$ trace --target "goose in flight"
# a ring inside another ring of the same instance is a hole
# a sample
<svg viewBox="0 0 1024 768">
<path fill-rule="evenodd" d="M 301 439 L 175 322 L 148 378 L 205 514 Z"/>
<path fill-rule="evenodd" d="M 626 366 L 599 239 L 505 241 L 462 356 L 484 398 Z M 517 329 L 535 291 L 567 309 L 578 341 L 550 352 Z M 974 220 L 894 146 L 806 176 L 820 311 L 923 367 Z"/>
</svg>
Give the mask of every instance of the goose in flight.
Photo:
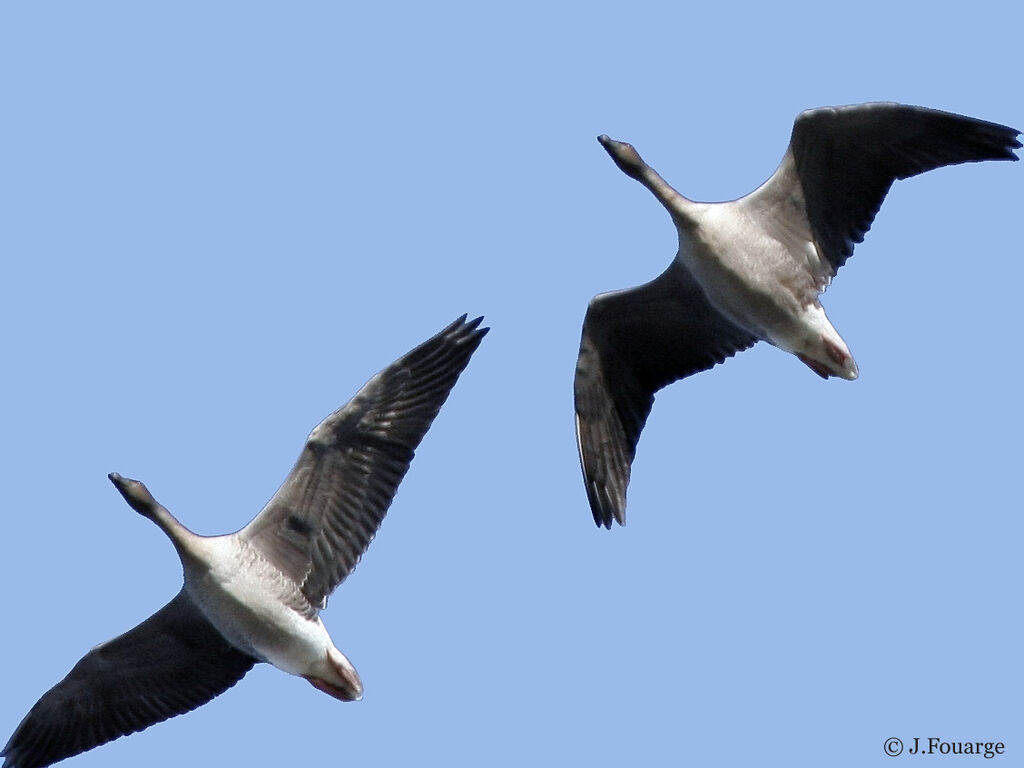
<svg viewBox="0 0 1024 768">
<path fill-rule="evenodd" d="M 1019 132 L 1006 126 L 926 108 L 888 103 L 871 103 L 805 111 L 796 118 L 788 149 L 775 173 L 754 192 L 731 202 L 701 203 L 685 199 L 642 159 L 632 145 L 602 135 L 597 139 L 622 171 L 648 188 L 669 212 L 678 232 L 679 250 L 669 267 L 653 281 L 634 288 L 601 294 L 591 300 L 585 317 L 574 385 L 576 437 L 587 494 L 596 525 L 624 524 L 627 486 L 636 445 L 658 390 L 675 381 L 707 369 L 762 339 L 793 354 L 821 377 L 857 378 L 858 368 L 848 348 L 827 318 L 818 298 L 865 235 L 892 183 L 942 166 L 987 160 L 1015 160 Z"/>
<path fill-rule="evenodd" d="M 132 508 L 155 523 L 169 537 L 183 563 L 184 587 L 168 604 L 130 631 L 91 650 L 32 707 L 4 748 L 4 768 L 40 768 L 200 706 L 234 685 L 256 662 L 268 662 L 289 673 L 303 677 L 320 690 L 344 702 L 361 699 L 363 685 L 349 660 L 335 647 L 318 614 L 329 596 L 354 568 L 374 536 L 421 441 L 487 330 L 464 316 L 372 378 L 349 403 L 326 418 L 312 431 L 294 468 L 265 508 L 239 532 L 207 538 L 190 532 L 158 503 L 143 484 L 111 473 L 110 480 Z"/>
</svg>

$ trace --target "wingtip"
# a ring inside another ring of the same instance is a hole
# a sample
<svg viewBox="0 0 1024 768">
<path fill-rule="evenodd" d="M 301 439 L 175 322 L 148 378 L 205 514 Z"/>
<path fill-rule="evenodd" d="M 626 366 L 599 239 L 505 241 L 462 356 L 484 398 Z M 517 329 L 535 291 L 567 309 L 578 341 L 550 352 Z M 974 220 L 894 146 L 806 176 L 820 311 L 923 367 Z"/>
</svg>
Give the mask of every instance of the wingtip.
<svg viewBox="0 0 1024 768">
<path fill-rule="evenodd" d="M 1018 130 L 1010 127 L 1006 127 L 1007 137 L 1004 149 L 1005 154 L 1003 158 L 1013 161 L 1017 161 L 1021 158 L 1015 152 L 1024 146 L 1020 140 L 1021 132 Z"/>
<path fill-rule="evenodd" d="M 595 510 L 593 513 L 595 524 L 598 529 L 603 528 L 610 531 L 613 527 L 613 523 L 617 523 L 621 527 L 625 527 L 625 517 L 617 512 L 611 513 Z"/>
<path fill-rule="evenodd" d="M 24 760 L 24 755 L 21 748 L 15 745 L 16 739 L 29 716 L 26 715 L 10 737 L 3 748 L 0 752 L 0 757 L 4 758 L 3 762 L 0 768 L 20 768 L 27 762 L 32 762 Z"/>
<path fill-rule="evenodd" d="M 11 737 L 0 753 L 0 757 L 4 758 L 3 762 L 0 768 L 21 768 L 26 765 L 31 766 L 34 761 L 30 760 L 25 760 L 25 755 L 20 753 L 21 749 L 12 745 L 18 733 L 20 726 Z M 53 763 L 44 763 L 41 767 L 42 768 Z"/>
<path fill-rule="evenodd" d="M 621 526 L 625 526 L 625 509 L 614 502 L 607 489 L 597 484 L 592 484 L 593 493 L 587 493 L 596 527 L 611 530 L 615 521 Z"/>
<path fill-rule="evenodd" d="M 489 332 L 490 327 L 479 327 L 484 319 L 483 315 L 477 317 L 471 320 L 467 320 L 469 313 L 464 313 L 446 329 L 449 332 L 455 332 L 460 336 L 474 339 L 478 341 Z"/>
<path fill-rule="evenodd" d="M 478 331 L 480 335 L 484 335 L 491 329 L 488 327 L 479 327 L 485 317 L 481 315 L 466 323 L 467 328 Z M 465 318 L 466 314 L 462 317 Z"/>
</svg>

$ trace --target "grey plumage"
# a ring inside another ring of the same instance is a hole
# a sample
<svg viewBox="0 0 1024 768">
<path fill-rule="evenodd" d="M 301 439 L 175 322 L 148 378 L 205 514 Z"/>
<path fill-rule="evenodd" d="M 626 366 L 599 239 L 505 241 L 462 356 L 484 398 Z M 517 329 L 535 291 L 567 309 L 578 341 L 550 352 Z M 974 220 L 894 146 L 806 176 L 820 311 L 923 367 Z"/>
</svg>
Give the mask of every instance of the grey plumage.
<svg viewBox="0 0 1024 768">
<path fill-rule="evenodd" d="M 327 596 L 350 573 L 371 541 L 413 459 L 414 452 L 487 330 L 464 316 L 372 378 L 351 401 L 314 428 L 293 470 L 263 511 L 239 532 L 217 537 L 200 537 L 188 531 L 157 503 L 141 483 L 113 474 L 109 477 L 132 507 L 155 521 L 173 540 L 185 569 L 185 587 L 171 602 L 132 630 L 93 649 L 32 707 L 3 749 L 3 768 L 40 768 L 200 706 L 235 684 L 258 661 L 280 662 L 335 698 L 350 700 L 360 697 L 362 688 L 354 669 L 333 645 L 317 615 Z M 307 650 L 327 652 L 306 668 Z M 224 562 L 225 566 L 213 580 L 204 578 Z"/>
<path fill-rule="evenodd" d="M 685 199 L 641 159 L 632 146 L 601 136 L 598 140 L 623 172 L 647 186 L 670 212 L 679 234 L 680 250 L 662 276 L 637 288 L 597 295 L 590 303 L 584 321 L 574 386 L 577 443 L 589 503 L 596 525 L 610 528 L 613 521 L 625 523 L 626 493 L 637 442 L 658 390 L 672 382 L 707 369 L 762 339 L 793 353 L 822 377 L 856 378 L 858 370 L 844 342 L 826 318 L 818 298 L 867 232 L 892 182 L 946 165 L 987 160 L 1015 160 L 1019 132 L 1006 126 L 926 108 L 887 103 L 875 103 L 804 111 L 795 121 L 790 144 L 778 169 L 761 187 L 743 198 L 723 203 L 698 203 Z"/>
</svg>

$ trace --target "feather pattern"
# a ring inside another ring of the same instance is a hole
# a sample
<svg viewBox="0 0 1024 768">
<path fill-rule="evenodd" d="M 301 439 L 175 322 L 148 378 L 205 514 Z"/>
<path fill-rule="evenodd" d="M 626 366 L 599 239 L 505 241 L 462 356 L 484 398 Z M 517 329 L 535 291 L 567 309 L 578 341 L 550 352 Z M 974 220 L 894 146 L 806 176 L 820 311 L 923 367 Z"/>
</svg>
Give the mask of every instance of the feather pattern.
<svg viewBox="0 0 1024 768">
<path fill-rule="evenodd" d="M 311 604 L 319 607 L 353 569 L 372 540 L 414 456 L 414 452 L 487 330 L 478 328 L 482 318 L 467 322 L 464 316 L 372 378 L 348 404 L 326 418 L 312 432 L 292 472 L 260 514 L 238 533 L 297 583 Z"/>
<path fill-rule="evenodd" d="M 613 519 L 624 525 L 627 486 L 638 440 L 652 407 L 655 393 L 674 381 L 709 368 L 756 343 L 757 337 L 729 321 L 709 303 L 696 281 L 686 268 L 675 262 L 660 276 L 644 286 L 597 296 L 591 301 L 584 322 L 574 387 L 578 448 L 588 496 L 596 524 L 611 528 Z"/>
<path fill-rule="evenodd" d="M 807 203 L 807 216 L 824 257 L 836 272 L 852 254 L 855 245 L 863 240 L 893 182 L 949 165 L 990 160 L 1017 160 L 1013 150 L 1021 147 L 1016 130 L 1002 125 L 939 110 L 893 103 L 873 103 L 807 110 L 796 118 L 790 144 Z"/>
<path fill-rule="evenodd" d="M 12 735 L 1 754 L 5 756 L 4 768 L 40 768 L 200 706 L 234 685 L 253 667 L 257 660 L 231 646 L 206 619 L 183 589 L 173 600 L 135 628 L 91 650 L 73 668 L 67 676 L 39 699 Z"/>
</svg>

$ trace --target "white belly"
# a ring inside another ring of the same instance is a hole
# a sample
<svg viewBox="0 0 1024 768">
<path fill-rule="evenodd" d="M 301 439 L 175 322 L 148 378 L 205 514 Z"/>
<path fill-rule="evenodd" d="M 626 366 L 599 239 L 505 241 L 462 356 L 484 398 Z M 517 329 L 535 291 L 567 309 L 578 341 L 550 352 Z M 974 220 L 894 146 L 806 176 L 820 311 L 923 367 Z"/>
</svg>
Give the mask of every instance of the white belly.
<svg viewBox="0 0 1024 768">
<path fill-rule="evenodd" d="M 790 252 L 793 244 L 778 240 L 751 221 L 741 218 L 729 218 L 726 223 L 717 221 L 717 217 L 726 213 L 725 207 L 711 206 L 704 220 L 692 236 L 681 231 L 679 258 L 699 282 L 710 302 L 731 321 L 779 347 L 793 351 L 792 343 L 812 331 L 811 325 L 817 325 L 814 309 L 819 292 L 818 280 L 806 269 L 806 254 Z M 737 227 L 737 222 L 750 224 Z"/>
<path fill-rule="evenodd" d="M 211 560 L 213 567 L 192 572 L 186 569 L 186 589 L 209 620 L 232 645 L 291 674 L 306 675 L 321 665 L 333 643 L 319 616 L 309 619 L 287 603 L 297 599 L 297 587 L 248 547 L 243 548 L 232 537 L 216 537 L 206 540 L 217 553 Z"/>
</svg>

